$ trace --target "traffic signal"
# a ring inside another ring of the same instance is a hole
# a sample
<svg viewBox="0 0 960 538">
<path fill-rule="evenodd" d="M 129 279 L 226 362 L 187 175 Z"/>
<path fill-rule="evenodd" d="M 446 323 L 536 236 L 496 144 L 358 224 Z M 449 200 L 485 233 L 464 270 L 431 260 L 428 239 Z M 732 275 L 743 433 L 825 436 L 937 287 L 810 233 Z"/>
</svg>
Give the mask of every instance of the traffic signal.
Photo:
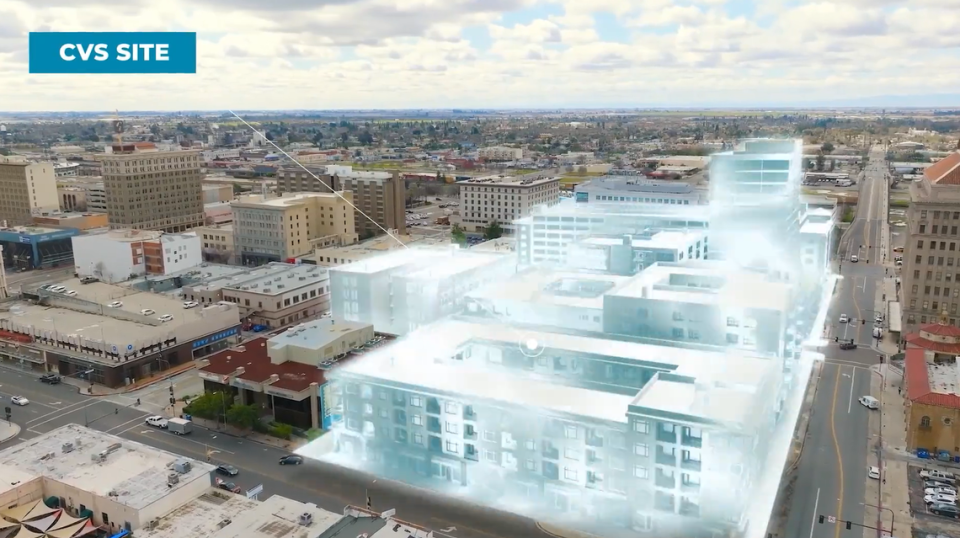
<svg viewBox="0 0 960 538">
<path fill-rule="evenodd" d="M 847 521 L 846 524 L 846 529 L 849 530 L 852 528 L 852 524 L 851 521 Z"/>
<path fill-rule="evenodd" d="M 820 515 L 819 518 L 819 523 L 822 524 L 824 523 L 824 519 L 825 519 L 823 515 Z"/>
<path fill-rule="evenodd" d="M 6 419 L 8 422 L 10 421 L 12 416 L 12 412 L 11 407 L 7 406 L 6 405 L 5 410 Z"/>
<path fill-rule="evenodd" d="M 169 392 L 172 397 L 174 394 L 174 387 L 172 384 L 169 388 Z"/>
<path fill-rule="evenodd" d="M 865 325 L 865 319 L 862 319 L 861 322 L 862 325 Z"/>
<path fill-rule="evenodd" d="M 173 397 L 172 397 L 169 399 L 170 405 L 175 405 L 176 401 L 177 400 Z"/>
<path fill-rule="evenodd" d="M 372 498 L 369 496 L 367 496 L 366 505 L 367 509 L 372 509 Z"/>
<path fill-rule="evenodd" d="M 839 337 L 835 336 L 835 343 L 839 341 Z"/>
</svg>

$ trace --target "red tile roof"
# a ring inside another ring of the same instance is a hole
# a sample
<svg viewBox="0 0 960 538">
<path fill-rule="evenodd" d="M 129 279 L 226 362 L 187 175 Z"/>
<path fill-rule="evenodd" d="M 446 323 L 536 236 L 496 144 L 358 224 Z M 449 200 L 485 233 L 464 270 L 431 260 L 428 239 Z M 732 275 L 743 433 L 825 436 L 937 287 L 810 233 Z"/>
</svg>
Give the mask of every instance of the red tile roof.
<svg viewBox="0 0 960 538">
<path fill-rule="evenodd" d="M 960 151 L 957 151 L 935 163 L 924 171 L 924 175 L 926 179 L 935 184 L 950 185 L 960 185 Z"/>
<path fill-rule="evenodd" d="M 267 353 L 267 338 L 261 337 L 246 342 L 240 346 L 224 350 L 205 358 L 210 364 L 200 369 L 202 371 L 221 376 L 229 375 L 240 367 L 244 367 L 244 373 L 237 377 L 255 383 L 263 383 L 275 374 L 280 378 L 269 386 L 300 393 L 314 382 L 321 386 L 325 381 L 323 371 L 314 366 L 290 361 L 280 364 L 273 364 Z"/>
<path fill-rule="evenodd" d="M 935 324 L 928 324 L 920 327 L 920 331 L 927 332 L 934 335 L 960 338 L 960 328 L 950 325 L 937 323 Z"/>
<path fill-rule="evenodd" d="M 960 409 L 960 395 L 934 392 L 930 386 L 927 363 L 924 357 L 924 349 L 918 348 L 908 348 L 906 352 L 904 373 L 907 389 L 907 398 L 913 402 L 942 407 Z"/>
<path fill-rule="evenodd" d="M 909 344 L 928 350 L 934 351 L 940 353 L 947 353 L 960 355 L 960 344 L 954 343 L 944 343 L 931 340 L 924 338 L 918 333 L 914 333 L 906 336 L 905 339 Z"/>
</svg>

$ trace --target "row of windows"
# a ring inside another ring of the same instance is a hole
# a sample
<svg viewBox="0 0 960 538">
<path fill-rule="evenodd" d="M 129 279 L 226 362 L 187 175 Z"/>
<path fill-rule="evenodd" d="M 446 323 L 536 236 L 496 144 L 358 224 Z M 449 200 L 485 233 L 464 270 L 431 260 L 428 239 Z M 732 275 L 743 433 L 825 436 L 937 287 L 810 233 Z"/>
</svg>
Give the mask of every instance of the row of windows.
<svg viewBox="0 0 960 538">
<path fill-rule="evenodd" d="M 960 212 L 940 211 L 933 211 L 932 214 L 933 219 L 945 219 L 960 220 Z M 920 217 L 922 219 L 928 219 L 928 210 L 922 210 Z"/>
</svg>

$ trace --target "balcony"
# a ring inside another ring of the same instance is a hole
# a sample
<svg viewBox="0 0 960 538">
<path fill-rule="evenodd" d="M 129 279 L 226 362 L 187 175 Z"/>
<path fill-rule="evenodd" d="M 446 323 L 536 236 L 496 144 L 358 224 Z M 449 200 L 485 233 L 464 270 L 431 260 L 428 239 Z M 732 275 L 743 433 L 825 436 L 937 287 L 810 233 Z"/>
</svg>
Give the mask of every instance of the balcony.
<svg viewBox="0 0 960 538">
<path fill-rule="evenodd" d="M 585 442 L 587 446 L 601 448 L 604 446 L 604 439 L 601 437 L 596 435 L 592 432 L 588 432 L 587 438 L 586 438 Z"/>
<path fill-rule="evenodd" d="M 673 489 L 676 487 L 676 477 L 673 475 L 667 475 L 658 470 L 655 477 L 655 485 L 660 488 Z"/>
<path fill-rule="evenodd" d="M 555 447 L 548 445 L 544 445 L 542 452 L 542 457 L 548 459 L 559 460 L 559 449 Z"/>
<path fill-rule="evenodd" d="M 441 412 L 441 407 L 438 400 L 435 398 L 430 398 L 427 400 L 426 411 L 427 413 L 439 415 Z"/>
<path fill-rule="evenodd" d="M 478 437 L 477 431 L 471 426 L 468 425 L 464 428 L 463 437 L 466 440 L 476 440 Z"/>
<path fill-rule="evenodd" d="M 465 451 L 464 455 L 465 459 L 473 461 L 479 461 L 479 454 L 476 450 L 474 446 L 467 444 L 465 447 Z"/>
<path fill-rule="evenodd" d="M 657 441 L 671 443 L 677 443 L 677 436 L 676 431 L 666 431 L 659 427 L 657 428 L 656 437 Z"/>
<path fill-rule="evenodd" d="M 474 421 L 477 419 L 477 415 L 472 406 L 464 406 L 463 413 L 463 420 L 469 420 Z"/>
<path fill-rule="evenodd" d="M 702 467 L 702 462 L 699 460 L 693 460 L 685 459 L 681 461 L 681 467 L 686 470 L 690 470 L 700 472 Z"/>
<path fill-rule="evenodd" d="M 694 437 L 687 435 L 683 435 L 681 438 L 681 444 L 685 446 L 700 448 L 702 447 L 702 437 Z"/>
<path fill-rule="evenodd" d="M 658 464 L 673 467 L 677 466 L 677 458 L 675 454 L 666 453 L 658 449 L 655 456 L 655 462 Z"/>
<path fill-rule="evenodd" d="M 681 491 L 687 493 L 699 493 L 701 486 L 699 483 L 687 482 L 681 482 L 680 487 Z"/>
<path fill-rule="evenodd" d="M 674 507 L 675 503 L 673 495 L 657 492 L 654 501 L 654 509 L 665 512 L 674 512 Z"/>
</svg>

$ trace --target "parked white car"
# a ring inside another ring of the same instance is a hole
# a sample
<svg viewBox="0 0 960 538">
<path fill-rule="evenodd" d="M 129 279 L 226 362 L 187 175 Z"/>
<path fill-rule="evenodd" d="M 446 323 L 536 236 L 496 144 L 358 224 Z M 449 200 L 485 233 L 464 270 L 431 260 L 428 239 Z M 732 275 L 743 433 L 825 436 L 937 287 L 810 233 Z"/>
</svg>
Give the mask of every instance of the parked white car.
<svg viewBox="0 0 960 538">
<path fill-rule="evenodd" d="M 868 477 L 872 479 L 876 479 L 879 480 L 880 478 L 880 472 L 879 468 L 875 466 L 871 466 L 868 470 Z"/>
<path fill-rule="evenodd" d="M 68 289 L 64 286 L 60 285 L 49 286 L 48 291 L 50 291 L 56 293 L 61 293 L 67 290 Z"/>
<path fill-rule="evenodd" d="M 77 292 L 73 290 L 68 290 L 64 292 L 64 295 L 72 297 L 77 295 Z"/>
<path fill-rule="evenodd" d="M 168 427 L 168 423 L 166 419 L 161 416 L 150 416 L 145 419 L 145 422 L 147 425 L 159 428 L 164 429 Z"/>
<path fill-rule="evenodd" d="M 942 494 L 936 494 L 932 495 L 927 495 L 923 498 L 926 504 L 956 504 L 958 498 L 954 495 Z"/>
<path fill-rule="evenodd" d="M 11 398 L 11 402 L 15 405 L 21 406 L 25 406 L 29 404 L 29 400 L 27 398 L 20 396 L 14 396 Z"/>
<path fill-rule="evenodd" d="M 160 316 L 157 319 L 162 322 L 168 322 L 173 320 L 174 319 L 173 315 L 165 314 Z"/>
<path fill-rule="evenodd" d="M 869 409 L 875 409 L 873 410 L 879 409 L 879 401 L 875 398 L 871 396 L 865 395 L 866 396 L 861 396 L 858 400 L 861 404 Z"/>
<path fill-rule="evenodd" d="M 841 323 L 848 323 L 849 321 L 849 319 L 847 315 L 845 314 L 841 314 L 839 321 Z"/>
<path fill-rule="evenodd" d="M 919 474 L 920 474 L 921 478 L 927 479 L 938 480 L 942 480 L 951 482 L 955 480 L 954 474 L 949 472 L 940 471 L 936 469 L 922 469 Z"/>
<path fill-rule="evenodd" d="M 143 309 L 139 312 L 143 315 L 146 316 L 150 316 L 156 313 L 154 310 L 150 309 Z"/>
<path fill-rule="evenodd" d="M 939 487 L 937 488 L 927 488 L 923 491 L 925 495 L 931 495 L 944 494 L 948 495 L 957 496 L 957 492 L 953 488 L 945 487 Z"/>
<path fill-rule="evenodd" d="M 112 308 L 119 308 L 123 306 L 123 302 L 121 301 L 113 301 L 109 303 L 108 302 L 107 307 Z"/>
<path fill-rule="evenodd" d="M 186 309 L 194 308 L 200 305 L 198 304 L 200 303 L 193 301 L 186 301 L 184 302 L 183 303 L 183 308 Z"/>
</svg>

